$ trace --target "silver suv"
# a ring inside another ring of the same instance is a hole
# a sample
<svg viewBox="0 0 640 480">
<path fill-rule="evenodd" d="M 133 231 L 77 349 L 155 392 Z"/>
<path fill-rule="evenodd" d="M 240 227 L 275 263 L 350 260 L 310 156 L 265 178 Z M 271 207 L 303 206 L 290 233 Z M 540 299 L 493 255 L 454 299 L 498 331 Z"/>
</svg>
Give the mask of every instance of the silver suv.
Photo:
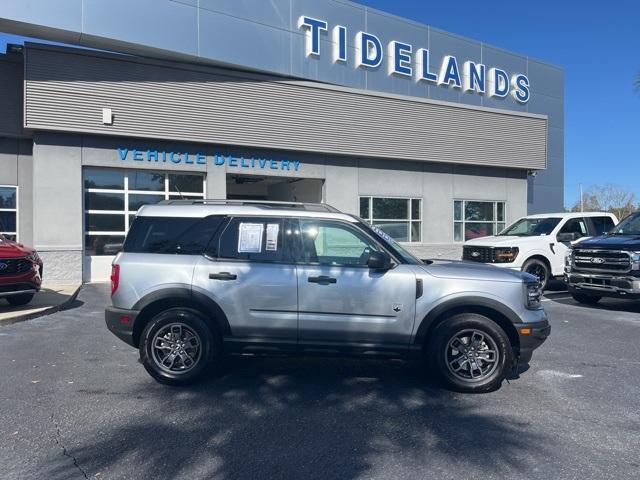
<svg viewBox="0 0 640 480">
<path fill-rule="evenodd" d="M 535 276 L 475 263 L 440 261 L 424 262 L 414 257 L 381 230 L 324 204 L 308 204 L 205 200 L 201 201 L 170 201 L 140 209 L 132 225 L 122 250 L 115 259 L 112 270 L 112 307 L 106 308 L 106 325 L 117 336 L 139 350 L 142 363 L 152 377 L 165 384 L 186 384 L 201 378 L 208 367 L 219 362 L 222 354 L 239 353 L 355 354 L 388 357 L 424 357 L 449 387 L 468 393 L 496 389 L 512 368 L 531 359 L 533 350 L 543 343 L 550 331 Z"/>
</svg>

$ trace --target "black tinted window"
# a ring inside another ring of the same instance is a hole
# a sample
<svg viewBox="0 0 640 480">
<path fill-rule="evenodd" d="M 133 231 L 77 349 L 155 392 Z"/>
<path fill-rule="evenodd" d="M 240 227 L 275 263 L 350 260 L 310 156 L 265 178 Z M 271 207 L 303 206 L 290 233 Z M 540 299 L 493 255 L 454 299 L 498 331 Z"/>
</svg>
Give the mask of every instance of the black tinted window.
<svg viewBox="0 0 640 480">
<path fill-rule="evenodd" d="M 219 258 L 263 262 L 286 262 L 290 261 L 288 252 L 290 239 L 294 233 L 292 229 L 283 228 L 287 224 L 282 219 L 263 217 L 239 217 L 231 220 L 221 236 L 219 246 Z"/>
<path fill-rule="evenodd" d="M 202 218 L 143 217 L 136 217 L 125 241 L 123 251 L 133 253 L 158 253 L 196 255 L 202 254 L 204 250 L 224 221 L 224 217 L 216 216 Z"/>
<path fill-rule="evenodd" d="M 594 228 L 594 235 L 598 236 L 603 234 L 609 231 L 615 226 L 613 220 L 609 217 L 590 217 Z"/>
</svg>

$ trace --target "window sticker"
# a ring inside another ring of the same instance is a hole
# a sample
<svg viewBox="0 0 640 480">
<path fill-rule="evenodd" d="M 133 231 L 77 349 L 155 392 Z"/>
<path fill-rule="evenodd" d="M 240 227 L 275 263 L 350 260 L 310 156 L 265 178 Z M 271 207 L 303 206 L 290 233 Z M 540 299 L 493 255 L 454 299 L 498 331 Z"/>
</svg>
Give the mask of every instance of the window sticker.
<svg viewBox="0 0 640 480">
<path fill-rule="evenodd" d="M 265 251 L 278 251 L 278 246 L 279 224 L 268 224 L 266 231 L 266 244 Z"/>
<path fill-rule="evenodd" d="M 238 253 L 261 253 L 262 249 L 262 239 L 264 228 L 264 224 L 246 223 L 240 223 L 239 228 Z"/>
</svg>

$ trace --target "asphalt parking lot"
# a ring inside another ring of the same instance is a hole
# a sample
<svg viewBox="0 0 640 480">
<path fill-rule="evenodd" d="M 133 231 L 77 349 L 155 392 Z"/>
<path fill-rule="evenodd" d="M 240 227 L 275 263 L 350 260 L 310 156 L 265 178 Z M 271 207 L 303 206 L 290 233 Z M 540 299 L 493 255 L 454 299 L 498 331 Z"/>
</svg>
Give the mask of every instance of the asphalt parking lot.
<svg viewBox="0 0 640 480">
<path fill-rule="evenodd" d="M 550 293 L 545 302 L 553 327 L 551 339 L 536 352 L 529 370 L 497 391 L 482 395 L 462 395 L 443 390 L 425 375 L 417 364 L 394 361 L 244 357 L 230 359 L 222 373 L 197 386 L 179 389 L 156 385 L 137 361 L 137 352 L 110 335 L 103 322 L 103 307 L 107 297 L 106 285 L 87 285 L 79 294 L 80 307 L 22 323 L 0 326 L 0 364 L 4 367 L 0 382 L 0 477 L 8 479 L 268 478 L 319 479 L 391 478 L 486 479 L 501 478 L 610 479 L 640 478 L 640 305 L 608 300 L 596 308 L 579 306 L 563 292 Z"/>
</svg>

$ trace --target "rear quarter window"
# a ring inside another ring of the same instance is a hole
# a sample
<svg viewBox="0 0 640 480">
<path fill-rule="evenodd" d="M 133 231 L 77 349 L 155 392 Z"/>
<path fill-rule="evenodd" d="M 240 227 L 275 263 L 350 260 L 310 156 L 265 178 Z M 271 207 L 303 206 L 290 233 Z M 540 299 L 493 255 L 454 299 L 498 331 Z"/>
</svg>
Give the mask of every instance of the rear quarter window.
<svg viewBox="0 0 640 480">
<path fill-rule="evenodd" d="M 225 217 L 213 216 L 202 218 L 160 217 L 149 217 L 143 216 L 135 219 L 128 234 L 122 250 L 127 253 L 145 253 L 166 254 L 201 255 L 214 237 L 224 222 Z"/>
</svg>

